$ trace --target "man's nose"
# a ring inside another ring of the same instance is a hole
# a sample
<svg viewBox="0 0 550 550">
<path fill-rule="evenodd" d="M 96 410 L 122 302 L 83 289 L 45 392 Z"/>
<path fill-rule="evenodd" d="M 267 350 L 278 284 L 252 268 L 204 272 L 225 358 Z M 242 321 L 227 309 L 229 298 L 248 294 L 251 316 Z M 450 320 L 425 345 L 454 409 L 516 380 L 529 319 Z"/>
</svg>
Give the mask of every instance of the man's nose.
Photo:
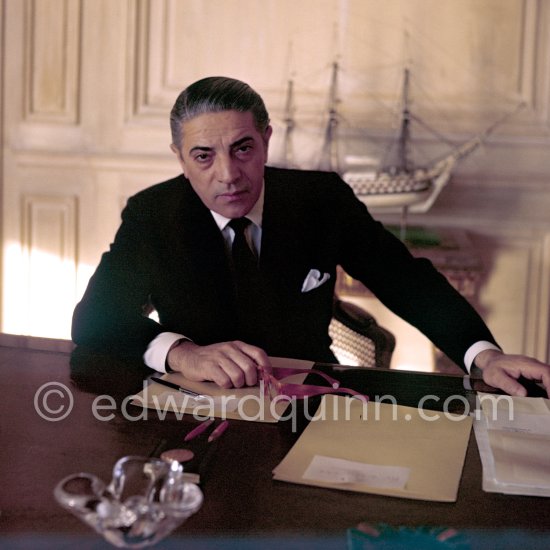
<svg viewBox="0 0 550 550">
<path fill-rule="evenodd" d="M 221 183 L 228 185 L 234 182 L 239 176 L 239 169 L 236 161 L 229 156 L 218 156 L 217 160 L 216 173 L 217 180 Z"/>
</svg>

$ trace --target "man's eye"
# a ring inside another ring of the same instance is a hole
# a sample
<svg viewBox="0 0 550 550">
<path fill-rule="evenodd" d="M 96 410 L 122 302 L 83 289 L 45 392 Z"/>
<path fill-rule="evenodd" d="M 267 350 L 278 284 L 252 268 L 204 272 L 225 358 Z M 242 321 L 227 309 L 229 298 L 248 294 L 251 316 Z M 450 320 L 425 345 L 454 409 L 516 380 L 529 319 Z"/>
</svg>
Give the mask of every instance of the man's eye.
<svg viewBox="0 0 550 550">
<path fill-rule="evenodd" d="M 209 160 L 210 156 L 208 153 L 203 153 L 195 155 L 194 160 L 201 163 L 207 162 Z"/>
<path fill-rule="evenodd" d="M 236 150 L 237 154 L 245 154 L 252 150 L 252 146 L 250 145 L 242 145 Z"/>
</svg>

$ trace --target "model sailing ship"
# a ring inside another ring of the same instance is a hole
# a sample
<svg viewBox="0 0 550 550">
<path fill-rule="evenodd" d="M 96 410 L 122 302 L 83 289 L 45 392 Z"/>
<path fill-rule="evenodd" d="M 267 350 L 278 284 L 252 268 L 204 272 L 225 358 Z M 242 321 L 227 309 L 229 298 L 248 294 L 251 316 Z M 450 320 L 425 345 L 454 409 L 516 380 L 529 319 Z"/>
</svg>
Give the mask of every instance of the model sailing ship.
<svg viewBox="0 0 550 550">
<path fill-rule="evenodd" d="M 446 156 L 425 165 L 416 165 L 412 156 L 411 123 L 416 120 L 440 139 L 442 138 L 410 110 L 410 69 L 404 68 L 404 76 L 396 159 L 394 163 L 381 165 L 378 170 L 356 169 L 340 169 L 340 157 L 338 149 L 338 128 L 339 122 L 337 88 L 338 90 L 338 62 L 332 65 L 331 83 L 329 93 L 328 121 L 326 125 L 319 169 L 339 172 L 344 180 L 351 186 L 358 198 L 371 208 L 401 209 L 405 218 L 407 212 L 423 213 L 429 210 L 442 190 L 449 181 L 457 163 L 473 152 L 495 129 L 520 108 L 522 104 L 493 124 L 482 133 L 453 148 Z M 293 81 L 289 81 L 287 90 L 285 124 L 284 154 L 287 165 L 292 165 L 291 137 L 294 127 Z"/>
</svg>

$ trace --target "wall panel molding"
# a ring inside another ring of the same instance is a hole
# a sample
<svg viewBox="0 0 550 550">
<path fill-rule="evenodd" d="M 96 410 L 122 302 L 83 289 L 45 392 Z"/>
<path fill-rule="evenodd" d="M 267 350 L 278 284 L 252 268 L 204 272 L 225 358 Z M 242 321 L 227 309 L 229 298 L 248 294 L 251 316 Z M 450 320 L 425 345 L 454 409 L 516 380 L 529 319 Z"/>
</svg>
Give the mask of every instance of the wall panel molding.
<svg viewBox="0 0 550 550">
<path fill-rule="evenodd" d="M 170 41 L 168 35 L 169 30 L 168 20 L 170 16 L 170 9 L 169 0 L 157 0 L 153 2 L 149 0 L 129 0 L 130 19 L 134 20 L 134 27 L 129 37 L 128 73 L 131 77 L 129 84 L 131 92 L 129 96 L 131 103 L 130 116 L 139 120 L 152 118 L 163 122 L 179 90 L 178 85 L 170 85 L 167 81 L 168 70 L 167 65 L 172 57 L 166 47 Z"/>
<path fill-rule="evenodd" d="M 533 63 L 536 72 L 533 78 L 533 103 L 535 111 L 539 116 L 539 120 L 545 124 L 547 129 L 550 129 L 550 2 L 543 0 L 527 0 L 530 2 L 536 2 L 538 8 L 536 30 L 537 40 L 536 49 L 533 53 Z"/>
<path fill-rule="evenodd" d="M 20 303 L 23 309 L 20 313 L 27 328 L 26 333 L 31 335 L 52 336 L 59 335 L 70 316 L 75 300 L 74 290 L 78 261 L 77 198 L 70 196 L 53 196 L 34 194 L 24 194 L 21 198 L 21 216 L 22 224 L 21 247 L 24 270 L 20 275 L 19 290 L 26 299 Z"/>
<path fill-rule="evenodd" d="M 23 232 L 22 241 L 24 250 L 30 255 L 34 249 L 59 257 L 62 261 L 77 262 L 76 247 L 77 238 L 76 229 L 77 207 L 77 199 L 72 197 L 25 194 L 22 198 L 22 210 Z"/>
<path fill-rule="evenodd" d="M 70 124 L 79 123 L 79 80 L 81 44 L 81 0 L 25 0 L 25 108 L 24 119 L 30 122 L 52 122 Z"/>
</svg>

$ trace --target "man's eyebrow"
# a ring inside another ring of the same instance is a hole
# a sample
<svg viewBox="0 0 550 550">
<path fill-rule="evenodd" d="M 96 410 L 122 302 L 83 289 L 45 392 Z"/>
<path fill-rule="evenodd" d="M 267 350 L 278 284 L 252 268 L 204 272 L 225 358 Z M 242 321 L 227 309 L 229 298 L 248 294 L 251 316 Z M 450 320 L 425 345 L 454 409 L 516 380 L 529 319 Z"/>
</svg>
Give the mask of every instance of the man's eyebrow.
<svg viewBox="0 0 550 550">
<path fill-rule="evenodd" d="M 246 136 L 242 138 L 241 138 L 233 143 L 231 145 L 232 148 L 234 148 L 238 147 L 244 143 L 245 143 L 248 141 L 253 141 L 253 137 L 251 136 Z"/>
<path fill-rule="evenodd" d="M 207 146 L 193 146 L 189 151 L 190 154 L 194 152 L 195 151 L 202 151 L 207 152 L 212 150 L 212 148 Z"/>
<path fill-rule="evenodd" d="M 232 148 L 236 148 L 249 141 L 253 141 L 254 138 L 251 136 L 244 136 L 231 144 L 230 147 Z M 194 146 L 189 150 L 189 154 L 190 154 L 196 151 L 209 152 L 213 150 L 213 148 L 208 146 Z"/>
</svg>

